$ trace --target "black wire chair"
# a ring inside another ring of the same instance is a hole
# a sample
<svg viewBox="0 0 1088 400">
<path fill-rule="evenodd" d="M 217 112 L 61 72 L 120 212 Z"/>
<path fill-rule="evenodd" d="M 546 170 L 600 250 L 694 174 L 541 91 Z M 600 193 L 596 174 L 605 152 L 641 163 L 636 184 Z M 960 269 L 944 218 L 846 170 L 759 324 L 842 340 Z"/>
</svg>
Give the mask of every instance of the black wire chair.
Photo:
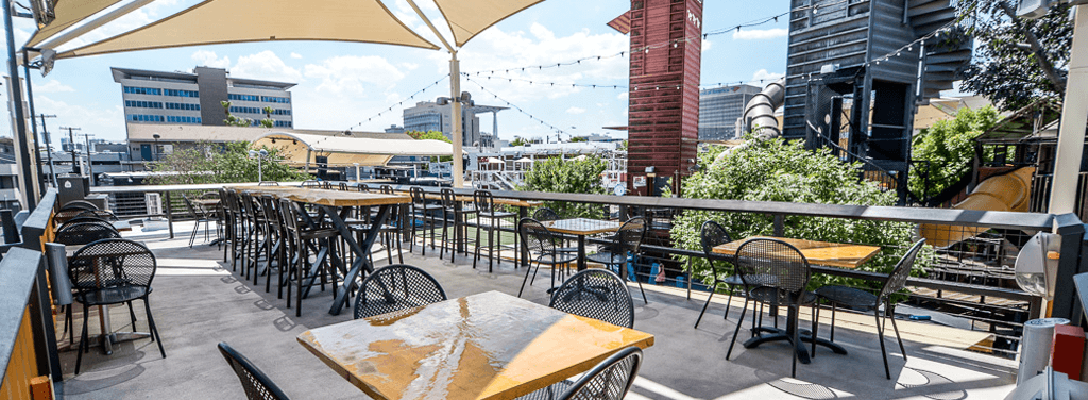
<svg viewBox="0 0 1088 400">
<path fill-rule="evenodd" d="M 710 287 L 710 293 L 695 324 L 696 330 L 719 285 L 724 283 L 728 287 L 728 298 L 724 318 L 728 319 L 734 287 L 743 286 L 743 282 L 738 275 L 730 273 L 723 278 L 716 262 L 723 261 L 733 263 L 733 257 L 713 252 L 714 247 L 732 242 L 730 235 L 720 224 L 712 220 L 708 220 L 703 223 L 700 236 L 701 244 L 705 257 L 710 265 L 714 280 Z"/>
<path fill-rule="evenodd" d="M 613 272 L 602 269 L 586 269 L 575 274 L 567 280 L 553 293 L 549 305 L 557 310 L 572 314 L 604 321 L 622 327 L 633 328 L 634 320 L 634 312 L 633 299 L 624 282 Z"/>
<path fill-rule="evenodd" d="M 737 249 L 735 258 L 736 270 L 747 289 L 745 304 L 735 330 L 726 358 L 729 359 L 746 312 L 749 300 L 759 302 L 774 308 L 785 306 L 791 309 L 787 316 L 793 319 L 789 325 L 796 327 L 788 339 L 792 345 L 793 353 L 792 377 L 796 377 L 797 347 L 800 343 L 799 313 L 801 305 L 811 305 L 815 308 L 816 295 L 805 289 L 811 277 L 811 269 L 802 253 L 795 247 L 781 240 L 769 238 L 755 238 L 748 240 Z M 813 335 L 815 335 L 816 319 L 813 318 Z"/>
<path fill-rule="evenodd" d="M 354 305 L 354 319 L 365 318 L 390 313 L 446 300 L 446 295 L 440 284 L 424 270 L 410 265 L 398 264 L 377 269 L 363 281 Z"/>
<path fill-rule="evenodd" d="M 103 225 L 116 230 L 116 227 L 109 221 L 105 219 L 92 216 L 81 216 L 72 218 L 60 225 L 59 229 L 63 229 L 70 226 L 82 223 L 87 223 Z"/>
<path fill-rule="evenodd" d="M 494 249 L 502 245 L 496 242 L 496 235 L 500 243 L 502 234 L 501 227 L 502 221 L 507 218 L 515 217 L 517 215 L 511 212 L 499 211 L 495 206 L 493 196 L 491 192 L 487 190 L 476 190 L 473 195 L 473 199 L 474 207 L 477 213 L 476 224 L 476 233 L 475 254 L 473 261 L 473 269 L 476 268 L 477 261 L 480 257 L 480 234 L 481 228 L 485 228 L 488 233 L 488 246 L 489 272 L 493 272 L 494 256 Z M 515 251 L 515 266 L 517 255 L 517 251 Z M 515 235 L 515 250 L 517 240 Z M 486 224 L 482 221 L 486 219 Z M 502 249 L 500 248 L 500 257 Z"/>
<path fill-rule="evenodd" d="M 534 211 L 532 218 L 538 221 L 552 221 L 561 219 L 561 216 L 556 212 L 546 207 L 542 207 Z"/>
<path fill-rule="evenodd" d="M 616 352 L 576 381 L 567 380 L 536 391 L 518 399 L 531 400 L 550 400 L 554 399 L 563 400 L 583 399 L 602 400 L 619 400 L 625 398 L 634 380 L 637 376 L 642 362 L 643 352 L 639 347 L 629 347 Z"/>
<path fill-rule="evenodd" d="M 88 333 L 89 307 L 94 306 L 127 303 L 140 299 L 144 302 L 151 334 L 151 340 L 156 342 L 162 356 L 166 357 L 151 311 L 148 298 L 152 291 L 151 285 L 156 271 L 155 257 L 147 247 L 132 240 L 111 238 L 96 241 L 78 250 L 70 257 L 69 276 L 77 293 L 76 299 L 83 305 L 83 325 L 78 356 L 74 373 L 79 374 L 83 353 L 89 349 Z"/>
<path fill-rule="evenodd" d="M 225 343 L 220 343 L 217 347 L 230 367 L 234 370 L 238 377 L 248 400 L 288 400 L 288 397 L 259 369 L 247 358 Z"/>
<path fill-rule="evenodd" d="M 526 271 L 518 297 L 522 295 L 527 281 L 531 285 L 542 264 L 546 264 L 552 267 L 552 282 L 554 287 L 555 277 L 558 272 L 559 266 L 577 262 L 577 254 L 572 254 L 568 252 L 563 252 L 555 245 L 559 241 L 540 221 L 530 218 L 524 218 L 519 222 L 523 245 L 530 258 L 530 264 Z M 536 261 L 536 268 L 532 269 L 532 262 Z M 532 271 L 532 281 L 528 278 Z"/>
<path fill-rule="evenodd" d="M 585 260 L 614 267 L 618 270 L 626 267 L 629 255 L 637 256 L 646 232 L 647 225 L 645 217 L 633 217 L 625 222 L 615 234 L 611 236 L 611 243 L 607 244 L 599 252 L 587 255 Z M 644 303 L 648 303 L 641 281 L 636 274 L 635 278 L 644 299 Z"/>
<path fill-rule="evenodd" d="M 912 246 L 903 256 L 885 281 L 878 295 L 856 288 L 837 285 L 828 285 L 817 288 L 815 292 L 818 297 L 829 302 L 832 306 L 832 318 L 830 334 L 830 340 L 834 342 L 834 333 L 835 311 L 838 306 L 843 306 L 856 311 L 872 311 L 876 321 L 886 376 L 890 381 L 890 372 L 884 340 L 884 333 L 889 316 L 905 362 L 907 358 L 904 346 L 895 322 L 894 306 L 889 297 L 903 288 L 916 260 L 918 253 L 924 244 L 925 239 L 921 239 Z M 882 316 L 879 307 L 884 304 L 884 312 Z M 818 321 L 819 307 L 815 317 Z"/>
<path fill-rule="evenodd" d="M 113 222 L 119 221 L 118 217 L 112 212 L 107 210 L 84 210 L 75 216 L 75 218 L 92 217 L 102 219 Z"/>
<path fill-rule="evenodd" d="M 86 245 L 101 239 L 116 238 L 121 238 L 120 234 L 111 224 L 94 221 L 90 221 L 72 224 L 67 224 L 61 229 L 56 232 L 54 242 L 68 246 L 73 245 Z"/>
<path fill-rule="evenodd" d="M 183 194 L 182 197 L 185 205 L 188 211 L 193 217 L 195 221 L 193 230 L 192 230 L 188 246 L 192 248 L 201 223 L 205 223 L 204 235 L 205 233 L 205 241 L 208 240 L 210 224 L 212 217 L 208 211 L 201 206 L 193 203 L 191 199 L 186 195 Z"/>
<path fill-rule="evenodd" d="M 73 200 L 64 204 L 60 209 L 60 211 L 72 210 L 76 209 L 83 210 L 99 210 L 99 207 L 93 203 L 85 200 Z"/>
</svg>

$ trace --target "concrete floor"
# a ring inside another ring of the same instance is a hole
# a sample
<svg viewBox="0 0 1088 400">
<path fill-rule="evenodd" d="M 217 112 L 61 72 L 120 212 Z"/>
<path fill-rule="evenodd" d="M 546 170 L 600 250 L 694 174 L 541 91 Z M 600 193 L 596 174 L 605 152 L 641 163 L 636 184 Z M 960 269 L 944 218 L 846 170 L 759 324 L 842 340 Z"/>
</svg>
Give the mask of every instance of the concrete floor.
<svg viewBox="0 0 1088 400">
<path fill-rule="evenodd" d="M 157 255 L 158 267 L 151 304 L 168 357 L 163 360 L 155 344 L 146 339 L 121 343 L 109 357 L 96 348 L 84 355 L 81 375 L 73 376 L 76 351 L 61 352 L 65 380 L 58 385 L 66 399 L 244 399 L 238 380 L 215 348 L 219 342 L 227 342 L 248 357 L 294 399 L 366 398 L 362 392 L 340 377 L 294 341 L 305 330 L 351 319 L 350 308 L 337 317 L 327 314 L 332 291 L 315 292 L 305 300 L 301 319 L 274 294 L 264 293 L 264 283 L 245 282 L 222 261 L 222 251 L 203 245 L 187 248 L 189 225 L 178 223 L 176 239 L 167 239 L 164 232 L 128 234 L 145 242 Z M 698 330 L 692 328 L 705 297 L 685 298 L 683 290 L 646 286 L 650 304 L 644 304 L 636 286 L 631 286 L 636 306 L 636 329 L 655 334 L 655 346 L 645 351 L 645 362 L 628 398 L 637 399 L 859 398 L 886 399 L 1003 399 L 1015 382 L 1016 362 L 963 350 L 982 336 L 978 333 L 929 324 L 899 321 L 909 357 L 904 363 L 893 338 L 888 341 L 892 380 L 885 380 L 879 348 L 870 317 L 840 314 L 835 339 L 851 353 L 839 356 L 822 348 L 811 365 L 799 365 L 797 379 L 789 379 L 791 356 L 786 344 L 774 343 L 749 350 L 738 344 L 730 361 L 724 359 L 742 302 L 734 302 L 729 321 L 723 320 L 724 301 L 712 305 Z M 428 270 L 443 286 L 451 299 L 494 289 L 516 296 L 524 273 L 506 262 L 492 273 L 471 269 L 471 259 L 459 255 L 456 265 L 439 259 L 429 250 L 424 258 L 416 245 L 416 254 L 405 254 L 405 262 Z M 542 269 L 535 285 L 526 290 L 526 298 L 545 305 L 548 271 Z M 131 329 L 128 312 L 122 307 L 110 313 L 114 331 Z M 147 330 L 146 318 L 137 306 L 137 330 Z M 827 332 L 828 313 L 821 313 L 821 333 Z M 99 331 L 92 311 L 90 333 Z M 78 312 L 75 319 L 77 333 L 82 320 Z"/>
</svg>

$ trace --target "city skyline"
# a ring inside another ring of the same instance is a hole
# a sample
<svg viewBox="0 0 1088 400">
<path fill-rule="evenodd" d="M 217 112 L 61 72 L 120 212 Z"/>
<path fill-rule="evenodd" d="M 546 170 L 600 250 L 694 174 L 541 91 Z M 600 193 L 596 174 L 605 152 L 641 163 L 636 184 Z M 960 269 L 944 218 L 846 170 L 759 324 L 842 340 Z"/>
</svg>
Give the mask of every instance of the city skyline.
<svg viewBox="0 0 1088 400">
<path fill-rule="evenodd" d="M 197 66 L 226 68 L 234 78 L 295 82 L 299 85 L 293 89 L 295 127 L 305 129 L 355 130 L 380 132 L 392 124 L 402 124 L 402 111 L 419 101 L 431 101 L 450 94 L 445 79 L 449 55 L 444 52 L 376 45 L 323 42 L 270 42 L 142 51 L 58 61 L 54 70 L 46 79 L 35 73 L 32 77 L 37 112 L 59 116 L 48 121 L 49 127 L 76 125 L 103 138 L 116 140 L 124 137 L 123 104 L 108 70 L 111 66 L 169 71 L 188 71 Z M 605 23 L 629 9 L 629 1 L 603 1 L 588 5 L 565 0 L 555 0 L 541 3 L 486 30 L 461 50 L 462 71 L 470 74 L 460 85 L 480 103 L 517 107 L 502 116 L 500 138 L 551 136 L 556 133 L 538 119 L 576 136 L 603 132 L 602 127 L 627 125 L 627 59 L 628 37 L 612 30 Z M 754 27 L 712 35 L 704 40 L 702 86 L 747 80 L 755 84 L 780 77 L 784 69 L 786 22 L 784 18 Z M 703 34 L 715 32 L 762 17 L 780 14 L 788 9 L 788 2 L 780 1 L 772 5 L 706 4 Z M 189 6 L 192 1 L 160 0 L 125 18 L 84 37 L 95 40 L 160 19 Z M 434 41 L 433 36 L 403 1 L 387 1 L 390 10 L 414 30 Z M 25 41 L 32 28 L 29 20 L 17 20 L 17 42 Z M 570 62 L 589 57 L 587 61 L 569 66 L 522 71 L 517 68 Z M 419 2 L 428 16 L 437 14 L 432 2 Z M 508 74 L 475 72 L 506 68 L 515 69 Z M 572 87 L 568 84 L 609 86 L 605 88 Z M 5 125 L 0 134 L 10 136 L 10 126 Z M 482 118 L 481 125 L 491 125 L 489 117 Z"/>
</svg>

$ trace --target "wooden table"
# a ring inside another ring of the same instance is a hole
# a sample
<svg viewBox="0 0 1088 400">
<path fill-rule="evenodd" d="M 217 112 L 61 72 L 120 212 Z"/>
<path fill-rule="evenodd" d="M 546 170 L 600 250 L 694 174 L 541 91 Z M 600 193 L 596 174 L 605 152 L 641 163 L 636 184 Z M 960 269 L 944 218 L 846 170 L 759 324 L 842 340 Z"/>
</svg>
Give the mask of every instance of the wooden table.
<svg viewBox="0 0 1088 400">
<path fill-rule="evenodd" d="M 753 236 L 714 247 L 713 252 L 721 254 L 734 255 L 739 247 L 749 240 L 759 238 L 767 238 L 781 240 L 797 248 L 810 264 L 844 268 L 855 268 L 864 263 L 881 250 L 879 246 L 869 246 L 849 244 L 842 244 L 819 241 L 790 238 L 785 238 L 758 236 Z"/>
<path fill-rule="evenodd" d="M 616 221 L 590 219 L 588 218 L 574 218 L 551 221 L 541 221 L 545 228 L 552 232 L 578 236 L 578 260 L 577 265 L 579 270 L 586 269 L 585 236 L 588 235 L 618 231 L 623 223 Z M 626 268 L 620 267 L 621 273 Z"/>
<path fill-rule="evenodd" d="M 316 219 L 305 213 L 299 216 L 312 227 L 317 227 L 327 216 L 355 257 L 354 262 L 344 275 L 344 285 L 337 288 L 335 298 L 329 313 L 338 316 L 346 303 L 349 291 L 361 269 L 365 268 L 369 272 L 373 272 L 373 267 L 368 260 L 367 256 L 379 234 L 381 227 L 388 220 L 390 213 L 390 206 L 411 203 L 411 198 L 407 196 L 365 193 L 356 191 L 350 191 L 280 186 L 264 186 L 254 187 L 238 188 L 252 194 L 266 194 L 300 203 L 307 203 L 321 206 Z M 378 214 L 374 217 L 362 243 L 356 241 L 352 232 L 344 221 L 348 208 L 355 206 L 379 206 Z M 297 280 L 296 301 L 296 316 L 301 316 L 301 301 L 307 294 L 318 274 L 321 264 L 320 256 L 318 262 L 314 263 L 310 275 L 310 283 L 305 289 L 301 278 Z"/>
<path fill-rule="evenodd" d="M 297 341 L 339 374 L 374 399 L 514 399 L 589 370 L 617 351 L 630 346 L 645 348 L 653 345 L 654 335 L 616 326 L 606 322 L 564 313 L 545 306 L 493 291 L 371 318 L 349 321 L 307 331 L 297 337 Z"/>
<path fill-rule="evenodd" d="M 860 266 L 881 250 L 879 246 L 869 246 L 849 244 L 842 244 L 800 239 L 757 236 L 753 236 L 714 247 L 713 252 L 721 254 L 735 255 L 739 247 L 750 239 L 765 238 L 781 240 L 797 248 L 804 256 L 808 263 L 812 264 L 851 269 Z M 787 318 L 788 324 L 785 330 L 768 327 L 756 327 L 752 329 L 760 333 L 744 342 L 745 348 L 753 348 L 770 341 L 787 340 L 792 340 L 794 330 L 799 328 L 793 324 L 794 318 L 792 314 L 799 311 L 790 306 Z M 795 343 L 795 350 L 798 354 L 798 360 L 804 364 L 809 364 L 811 360 L 809 353 L 802 343 L 814 341 L 819 345 L 826 347 L 839 354 L 847 354 L 846 349 L 828 340 L 814 337 L 810 331 L 801 330 L 800 335 L 801 343 Z M 777 307 L 771 307 L 772 315 L 777 315 Z"/>
</svg>

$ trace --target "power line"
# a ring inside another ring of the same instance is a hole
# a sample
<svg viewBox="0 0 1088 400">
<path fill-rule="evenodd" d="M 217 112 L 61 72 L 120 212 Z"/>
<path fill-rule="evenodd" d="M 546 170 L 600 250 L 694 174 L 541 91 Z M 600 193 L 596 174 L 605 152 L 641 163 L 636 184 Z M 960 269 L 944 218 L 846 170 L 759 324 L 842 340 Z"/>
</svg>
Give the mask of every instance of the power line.
<svg viewBox="0 0 1088 400">
<path fill-rule="evenodd" d="M 394 106 L 401 105 L 406 101 L 414 99 L 414 97 L 423 93 L 427 90 L 437 85 L 448 78 L 450 74 L 447 74 L 439 79 L 418 90 L 408 97 L 408 99 L 399 101 L 396 103 L 391 105 L 386 109 L 364 120 L 362 120 L 348 129 L 350 131 L 358 127 L 361 127 L 363 123 L 370 121 L 392 111 Z"/>
<path fill-rule="evenodd" d="M 472 78 L 466 77 L 466 80 L 473 83 L 481 89 L 500 101 L 505 103 L 512 108 L 545 126 L 557 133 L 563 134 L 567 134 L 565 131 L 547 122 L 528 113 L 518 106 L 500 97 L 496 94 L 488 89 Z"/>
</svg>

